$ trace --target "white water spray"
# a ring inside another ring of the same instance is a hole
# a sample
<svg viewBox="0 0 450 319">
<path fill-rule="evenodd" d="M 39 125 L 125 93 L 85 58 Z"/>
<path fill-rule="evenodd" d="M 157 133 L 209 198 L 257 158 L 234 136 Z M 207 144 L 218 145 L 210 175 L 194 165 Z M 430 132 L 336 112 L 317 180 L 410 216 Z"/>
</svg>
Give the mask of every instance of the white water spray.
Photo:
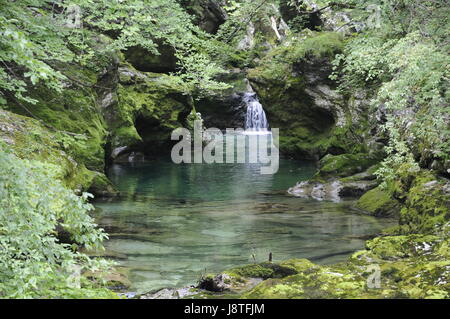
<svg viewBox="0 0 450 319">
<path fill-rule="evenodd" d="M 269 125 L 265 112 L 263 108 L 256 95 L 256 93 L 251 92 L 247 92 L 244 96 L 243 101 L 247 106 L 247 112 L 245 126 L 246 133 L 271 133 L 268 131 Z"/>
</svg>

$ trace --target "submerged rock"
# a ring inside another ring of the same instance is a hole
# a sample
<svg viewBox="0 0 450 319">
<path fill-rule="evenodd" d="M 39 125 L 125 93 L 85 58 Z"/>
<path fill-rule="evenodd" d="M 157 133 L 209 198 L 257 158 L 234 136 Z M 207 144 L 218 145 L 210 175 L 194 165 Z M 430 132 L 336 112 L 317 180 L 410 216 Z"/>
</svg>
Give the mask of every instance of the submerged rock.
<svg viewBox="0 0 450 319">
<path fill-rule="evenodd" d="M 127 289 L 131 286 L 131 282 L 128 278 L 129 274 L 129 269 L 122 267 L 117 267 L 113 270 L 111 270 L 107 273 L 91 272 L 92 271 L 83 273 L 83 276 L 95 282 L 105 282 L 107 287 L 113 290 L 118 291 L 122 291 Z"/>
<path fill-rule="evenodd" d="M 289 206 L 285 204 L 275 203 L 260 203 L 254 206 L 258 214 L 270 214 L 285 213 L 289 208 Z M 284 194 L 284 193 L 285 192 L 281 193 Z"/>
</svg>

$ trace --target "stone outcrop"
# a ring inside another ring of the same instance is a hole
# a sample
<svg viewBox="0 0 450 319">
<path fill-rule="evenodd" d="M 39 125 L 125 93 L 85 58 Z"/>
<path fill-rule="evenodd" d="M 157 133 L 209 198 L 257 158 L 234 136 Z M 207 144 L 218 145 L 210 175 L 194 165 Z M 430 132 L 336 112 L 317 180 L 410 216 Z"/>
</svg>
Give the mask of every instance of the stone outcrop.
<svg viewBox="0 0 450 319">
<path fill-rule="evenodd" d="M 6 111 L 0 110 L 0 141 L 7 144 L 19 158 L 47 162 L 59 167 L 59 177 L 64 183 L 68 187 L 77 191 L 78 193 L 88 189 L 95 194 L 106 195 L 113 195 L 117 193 L 111 183 L 101 171 L 97 171 L 89 170 L 84 163 L 74 160 L 72 143 L 76 142 L 76 138 L 71 138 L 46 127 L 38 120 L 16 114 Z"/>
<path fill-rule="evenodd" d="M 221 81 L 229 84 L 231 88 L 217 95 L 205 97 L 198 101 L 195 105 L 196 110 L 201 113 L 204 123 L 206 127 L 213 127 L 221 129 L 232 128 L 244 128 L 245 118 L 246 112 L 247 112 L 245 103 L 243 103 L 243 97 L 246 92 L 252 91 L 252 88 L 246 78 L 246 73 L 238 69 L 229 70 L 229 73 L 221 77 Z"/>
<path fill-rule="evenodd" d="M 227 13 L 223 8 L 225 1 L 217 1 L 209 0 L 205 1 L 193 0 L 187 0 L 189 1 L 184 1 L 183 5 L 188 12 L 194 16 L 194 23 L 207 32 L 212 34 L 216 33 L 220 26 L 220 25 L 224 23 L 228 17 Z"/>
<path fill-rule="evenodd" d="M 61 70 L 68 79 L 60 93 L 41 85 L 27 92 L 38 102 L 35 104 L 13 101 L 7 104 L 6 109 L 17 114 L 38 119 L 35 123 L 24 119 L 18 123 L 36 126 L 42 124 L 41 130 L 48 129 L 43 134 L 60 143 L 48 142 L 48 149 L 61 148 L 73 164 L 67 166 L 63 160 L 60 164 L 64 171 L 74 171 L 64 173 L 64 179 L 69 180 L 68 186 L 83 191 L 90 190 L 98 196 L 117 194 L 104 174 L 105 166 L 110 162 L 138 162 L 143 160 L 145 156 L 157 153 L 163 148 L 167 148 L 171 130 L 185 125 L 186 118 L 190 114 L 192 107 L 180 86 L 171 76 L 162 73 L 140 72 L 125 60 L 125 56 L 119 52 L 103 52 L 99 54 L 100 65 L 90 68 L 75 64 L 62 65 L 56 64 L 52 66 L 56 69 Z M 99 46 L 108 44 L 110 40 L 104 36 L 91 35 Z M 51 158 L 51 152 L 41 152 L 40 160 L 59 163 Z M 3 113 L 5 120 L 15 115 Z M 14 137 L 5 135 L 5 139 L 11 142 Z M 33 158 L 33 154 L 29 153 L 25 158 Z M 30 133 L 27 139 L 35 138 Z M 22 128 L 15 131 L 28 131 Z M 78 182 L 73 182 L 74 177 Z"/>
<path fill-rule="evenodd" d="M 280 129 L 280 147 L 282 152 L 297 158 L 319 159 L 328 153 L 336 155 L 346 153 L 368 153 L 367 134 L 368 122 L 366 109 L 367 105 L 363 102 L 365 95 L 361 92 L 357 92 L 351 97 L 344 97 L 336 91 L 335 83 L 329 79 L 331 72 L 330 58 L 341 49 L 341 37 L 334 33 L 310 33 L 306 32 L 303 38 L 294 39 L 275 49 L 264 58 L 258 67 L 248 70 L 248 77 L 253 87 L 258 94 L 272 126 Z"/>
</svg>

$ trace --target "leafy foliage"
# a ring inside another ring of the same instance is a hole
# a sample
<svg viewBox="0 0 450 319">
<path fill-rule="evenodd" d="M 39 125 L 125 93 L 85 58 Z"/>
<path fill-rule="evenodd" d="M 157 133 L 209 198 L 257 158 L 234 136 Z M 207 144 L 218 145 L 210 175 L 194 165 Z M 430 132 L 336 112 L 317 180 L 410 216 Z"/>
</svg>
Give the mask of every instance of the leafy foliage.
<svg viewBox="0 0 450 319">
<path fill-rule="evenodd" d="M 50 66 L 45 60 L 52 60 L 69 61 L 73 55 L 67 50 L 62 42 L 64 34 L 56 36 L 55 25 L 42 16 L 42 9 L 48 4 L 45 2 L 28 0 L 17 2 L 2 0 L 0 4 L 1 8 L 0 15 L 0 60 L 1 64 L 0 73 L 0 104 L 6 103 L 5 94 L 11 91 L 18 99 L 30 102 L 36 102 L 25 95 L 27 84 L 34 85 L 41 81 L 45 82 L 48 86 L 57 90 L 61 88 L 59 80 L 64 77 Z"/>
<path fill-rule="evenodd" d="M 172 47 L 177 61 L 177 69 L 171 78 L 184 92 L 197 98 L 212 95 L 228 87 L 217 79 L 225 66 L 249 67 L 258 62 L 262 73 L 284 82 L 292 67 L 307 56 L 335 57 L 333 79 L 339 82 L 341 92 L 348 93 L 359 87 L 373 92 L 371 102 L 372 112 L 384 120 L 381 131 L 388 140 L 387 156 L 377 173 L 384 181 L 384 187 L 403 176 L 419 172 L 421 167 L 431 167 L 434 161 L 450 161 L 450 131 L 448 33 L 450 8 L 445 0 L 424 1 L 420 0 L 355 0 L 315 1 L 320 5 L 313 9 L 306 1 L 284 0 L 299 14 L 290 21 L 293 33 L 280 45 L 276 38 L 271 42 L 264 37 L 259 48 L 248 51 L 236 49 L 238 44 L 246 34 L 249 23 L 271 30 L 270 19 L 277 11 L 274 6 L 279 1 L 259 0 L 225 0 L 228 18 L 216 35 L 207 34 L 196 25 L 180 5 L 183 0 L 20 0 L 0 0 L 0 106 L 11 100 L 36 103 L 28 94 L 30 89 L 45 88 L 59 92 L 72 82 L 85 80 L 72 78 L 69 67 L 74 65 L 100 72 L 113 52 L 124 51 L 136 45 L 158 56 L 161 45 Z M 97 249 L 106 235 L 97 228 L 89 214 L 93 207 L 87 201 L 90 195 L 76 196 L 57 181 L 58 168 L 53 165 L 19 159 L 0 144 L 0 297 L 13 298 L 94 297 L 115 297 L 112 293 L 82 277 L 80 289 L 68 281 L 75 268 L 91 272 L 108 269 L 110 264 L 102 260 L 92 260 L 77 251 L 78 246 Z M 351 35 L 345 41 L 337 32 L 312 32 L 304 29 L 310 22 L 310 14 L 320 15 L 323 9 L 351 8 L 353 22 L 367 26 L 361 32 Z M 56 139 L 66 150 L 81 149 L 83 154 L 91 151 L 85 147 L 85 135 L 69 135 L 59 132 Z M 58 242 L 57 231 L 60 227 L 69 233 L 76 244 L 71 245 Z M 366 10 L 370 4 L 378 9 L 379 25 L 368 25 L 374 11 Z M 193 110 L 187 120 L 189 124 L 201 116 Z M 95 85 L 96 78 L 94 74 L 88 86 Z M 255 39 L 262 35 L 256 32 Z"/>
<path fill-rule="evenodd" d="M 392 0 L 390 1 L 374 1 L 380 10 L 381 28 L 367 28 L 349 40 L 342 54 L 337 55 L 334 62 L 336 72 L 332 75 L 332 79 L 339 80 L 341 91 L 350 91 L 357 87 L 370 87 L 375 93 L 371 101 L 372 109 L 385 115 L 385 123 L 381 128 L 389 139 L 389 144 L 386 148 L 388 156 L 378 174 L 386 181 L 397 179 L 397 169 L 408 167 L 412 174 L 420 167 L 430 167 L 434 161 L 446 161 L 450 159 L 450 133 L 449 129 L 450 115 L 448 86 L 449 77 L 448 36 L 441 31 L 449 27 L 448 8 L 444 1 L 402 1 Z M 352 1 L 355 7 L 362 8 L 368 4 L 360 1 Z"/>
<path fill-rule="evenodd" d="M 91 196 L 86 193 L 79 197 L 64 187 L 56 177 L 58 167 L 35 161 L 21 160 L 7 150 L 5 146 L 0 145 L 0 225 L 0 297 L 9 298 L 115 297 L 114 293 L 100 287 L 96 287 L 86 279 L 80 277 L 80 290 L 69 281 L 76 268 L 81 272 L 107 270 L 112 264 L 103 260 L 92 260 L 85 255 L 76 251 L 79 244 L 89 249 L 101 248 L 101 242 L 107 237 L 103 230 L 97 229 L 93 219 L 87 214 L 94 208 L 85 201 Z M 57 238 L 57 228 L 63 228 L 77 244 L 63 244 Z"/>
<path fill-rule="evenodd" d="M 195 93 L 225 89 L 226 85 L 214 80 L 215 76 L 224 71 L 210 59 L 212 47 L 208 41 L 211 37 L 193 24 L 190 17 L 175 0 L 142 0 L 120 1 L 63 0 L 47 1 L 32 0 L 18 1 L 0 0 L 0 104 L 5 104 L 7 96 L 11 94 L 17 99 L 33 103 L 37 102 L 26 95 L 27 88 L 34 86 L 42 81 L 50 88 L 60 90 L 66 77 L 63 70 L 57 70 L 54 66 L 56 62 L 75 63 L 88 67 L 98 63 L 98 57 L 115 50 L 125 50 L 130 47 L 138 45 L 147 50 L 152 54 L 158 55 L 158 43 L 162 42 L 171 46 L 176 50 L 180 68 L 178 74 L 181 81 L 186 82 L 186 93 L 192 93 L 192 89 L 196 88 Z M 92 32 L 107 34 L 112 39 L 107 46 L 99 47 L 92 39 Z"/>
<path fill-rule="evenodd" d="M 265 56 L 262 60 L 262 67 L 260 67 L 263 76 L 270 78 L 275 78 L 282 81 L 293 73 L 292 66 L 300 64 L 308 57 L 313 58 L 333 57 L 338 52 L 342 50 L 344 43 L 341 35 L 334 32 L 314 32 L 306 29 L 302 34 L 298 34 L 287 39 L 285 44 L 274 49 Z"/>
<path fill-rule="evenodd" d="M 227 10 L 229 17 L 225 23 L 220 28 L 216 37 L 225 43 L 234 43 L 246 33 L 248 25 L 262 19 L 267 18 L 265 14 L 273 9 L 271 2 L 267 0 L 259 0 L 255 1 L 247 0 L 241 0 L 239 1 L 230 1 L 225 8 Z"/>
</svg>

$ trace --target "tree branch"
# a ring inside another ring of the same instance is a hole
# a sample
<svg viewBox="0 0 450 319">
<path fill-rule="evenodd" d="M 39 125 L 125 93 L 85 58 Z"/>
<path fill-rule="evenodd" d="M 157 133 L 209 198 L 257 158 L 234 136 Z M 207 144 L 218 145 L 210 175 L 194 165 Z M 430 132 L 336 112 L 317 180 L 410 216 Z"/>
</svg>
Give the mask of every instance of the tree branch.
<svg viewBox="0 0 450 319">
<path fill-rule="evenodd" d="M 235 29 L 231 35 L 227 37 L 227 39 L 225 42 L 227 43 L 233 38 L 235 34 L 241 30 L 243 25 L 247 26 L 248 24 L 258 12 L 259 10 L 268 0 L 263 0 L 255 9 L 253 12 L 245 22 L 239 24 L 239 27 Z"/>
</svg>

